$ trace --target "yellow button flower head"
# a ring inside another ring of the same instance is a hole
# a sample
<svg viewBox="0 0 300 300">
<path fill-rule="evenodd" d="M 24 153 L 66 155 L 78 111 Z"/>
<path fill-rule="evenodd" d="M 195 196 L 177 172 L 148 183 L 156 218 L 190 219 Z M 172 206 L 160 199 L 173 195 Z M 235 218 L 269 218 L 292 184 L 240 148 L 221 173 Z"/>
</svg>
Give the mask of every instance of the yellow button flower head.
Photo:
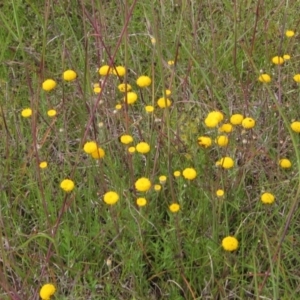
<svg viewBox="0 0 300 300">
<path fill-rule="evenodd" d="M 42 89 L 46 91 L 50 91 L 54 89 L 56 87 L 57 83 L 52 79 L 49 79 L 45 80 L 42 84 Z"/>
<path fill-rule="evenodd" d="M 258 78 L 259 81 L 263 83 L 267 83 L 271 82 L 271 76 L 265 73 L 263 74 L 261 74 Z"/>
<path fill-rule="evenodd" d="M 183 170 L 182 174 L 184 178 L 188 180 L 192 180 L 196 178 L 197 174 L 196 170 L 193 168 L 187 168 Z"/>
<path fill-rule="evenodd" d="M 160 177 L 159 175 L 159 180 L 160 184 L 164 184 L 166 182 L 167 178 L 165 175 L 161 175 Z"/>
<path fill-rule="evenodd" d="M 162 97 L 157 100 L 157 105 L 161 108 L 163 108 L 170 107 L 172 103 L 170 99 Z"/>
<path fill-rule="evenodd" d="M 95 94 L 100 94 L 102 89 L 101 88 L 100 86 L 95 86 L 97 87 L 94 86 L 93 90 Z"/>
<path fill-rule="evenodd" d="M 167 64 L 171 66 L 174 65 L 175 61 L 174 60 L 170 60 L 166 63 L 169 63 Z"/>
<path fill-rule="evenodd" d="M 284 61 L 283 57 L 279 56 L 275 56 L 272 58 L 272 62 L 277 65 L 281 65 L 285 62 Z"/>
<path fill-rule="evenodd" d="M 126 144 L 126 145 L 132 143 L 133 141 L 133 137 L 130 135 L 122 135 L 120 138 L 121 143 Z"/>
<path fill-rule="evenodd" d="M 216 196 L 219 197 L 223 197 L 224 195 L 224 190 L 220 189 L 219 188 L 216 192 Z"/>
<path fill-rule="evenodd" d="M 55 109 L 51 109 L 47 111 L 47 115 L 50 117 L 55 117 L 57 113 Z"/>
<path fill-rule="evenodd" d="M 294 36 L 295 34 L 295 32 L 291 30 L 287 30 L 285 33 L 286 36 L 289 37 L 289 38 Z"/>
<path fill-rule="evenodd" d="M 162 186 L 159 184 L 155 184 L 154 186 L 154 190 L 158 192 L 159 191 L 161 190 Z"/>
<path fill-rule="evenodd" d="M 49 283 L 48 284 L 44 284 L 40 290 L 40 298 L 43 300 L 50 300 L 50 297 L 55 294 L 56 289 L 54 285 Z"/>
<path fill-rule="evenodd" d="M 244 118 L 245 117 L 241 114 L 233 114 L 230 118 L 230 123 L 234 125 L 241 125 Z"/>
<path fill-rule="evenodd" d="M 142 177 L 143 178 L 139 178 L 135 183 L 135 187 L 137 191 L 144 192 L 148 191 L 151 187 L 151 183 L 149 179 L 148 178 Z"/>
<path fill-rule="evenodd" d="M 179 177 L 181 176 L 181 172 L 179 171 L 174 171 L 174 174 L 173 172 L 174 177 L 178 178 Z"/>
<path fill-rule="evenodd" d="M 145 109 L 147 113 L 152 113 L 154 111 L 154 107 L 152 106 L 145 106 Z"/>
<path fill-rule="evenodd" d="M 217 119 L 219 123 L 220 122 L 223 121 L 224 117 L 223 113 L 219 111 L 214 111 L 210 112 L 207 116 L 209 118 L 211 118 L 212 117 Z"/>
<path fill-rule="evenodd" d="M 212 117 L 206 117 L 205 121 L 204 122 L 207 127 L 212 128 L 217 127 L 219 122 L 218 121 L 216 118 Z"/>
<path fill-rule="evenodd" d="M 104 157 L 105 155 L 105 151 L 100 147 L 99 146 L 97 150 L 92 152 L 91 154 L 92 158 L 96 159 L 100 159 Z"/>
<path fill-rule="evenodd" d="M 222 242 L 222 246 L 225 251 L 229 251 L 230 252 L 235 251 L 238 247 L 239 244 L 237 239 L 235 237 L 231 236 L 226 236 L 228 237 L 223 238 Z"/>
<path fill-rule="evenodd" d="M 98 71 L 101 76 L 105 76 L 111 73 L 112 73 L 112 69 L 107 65 L 104 65 L 100 67 Z"/>
<path fill-rule="evenodd" d="M 210 147 L 212 145 L 212 141 L 210 137 L 206 136 L 202 136 L 198 137 L 198 144 L 203 147 L 206 148 Z"/>
<path fill-rule="evenodd" d="M 125 76 L 126 72 L 126 71 L 125 67 L 121 66 L 118 66 L 112 69 L 114 70 L 112 71 L 114 75 L 117 75 L 121 77 Z"/>
<path fill-rule="evenodd" d="M 124 92 L 123 93 L 131 91 L 132 89 L 131 85 L 127 83 L 128 84 L 122 83 L 118 85 L 118 88 L 120 92 Z M 127 87 L 127 91 L 126 90 Z"/>
<path fill-rule="evenodd" d="M 246 129 L 250 129 L 254 127 L 256 123 L 254 119 L 252 118 L 248 117 L 244 119 L 243 119 L 242 123 L 242 127 Z"/>
<path fill-rule="evenodd" d="M 120 104 L 116 104 L 115 108 L 116 110 L 120 110 L 122 107 L 122 105 Z"/>
<path fill-rule="evenodd" d="M 295 82 L 299 83 L 300 81 L 300 74 L 296 74 L 296 76 L 295 74 L 293 78 Z"/>
<path fill-rule="evenodd" d="M 219 135 L 216 139 L 216 144 L 217 142 L 218 146 L 222 147 L 226 147 L 228 144 L 229 140 L 227 136 L 223 135 L 220 136 Z"/>
<path fill-rule="evenodd" d="M 170 96 L 172 92 L 170 91 L 172 90 L 166 89 L 165 91 L 165 95 L 168 96 Z"/>
<path fill-rule="evenodd" d="M 136 82 L 139 87 L 144 88 L 142 87 L 147 87 L 151 85 L 151 78 L 147 76 L 140 76 L 137 80 Z"/>
<path fill-rule="evenodd" d="M 176 203 L 174 203 L 169 206 L 169 210 L 173 213 L 177 213 L 180 209 L 180 205 Z"/>
<path fill-rule="evenodd" d="M 136 147 L 136 151 L 140 153 L 145 154 L 149 152 L 150 150 L 150 145 L 148 143 L 144 142 L 141 142 L 137 144 Z"/>
<path fill-rule="evenodd" d="M 90 153 L 97 151 L 98 147 L 96 142 L 92 141 L 88 142 L 87 141 L 84 145 L 84 146 L 83 150 L 88 154 L 92 154 Z"/>
<path fill-rule="evenodd" d="M 290 160 L 286 158 L 281 159 L 279 160 L 279 164 L 281 168 L 286 169 L 291 168 L 292 164 Z"/>
<path fill-rule="evenodd" d="M 114 191 L 110 191 L 105 193 L 103 199 L 105 203 L 109 205 L 113 205 L 117 203 L 119 199 L 119 195 L 115 192 Z"/>
<path fill-rule="evenodd" d="M 66 70 L 63 74 L 63 79 L 66 81 L 72 81 L 76 79 L 77 75 L 75 71 L 70 69 L 68 70 Z"/>
<path fill-rule="evenodd" d="M 272 204 L 275 200 L 275 198 L 273 194 L 266 192 L 267 193 L 263 193 L 261 196 L 261 201 L 265 204 Z"/>
<path fill-rule="evenodd" d="M 290 126 L 291 126 L 291 129 L 295 132 L 300 133 L 300 122 L 298 121 L 294 121 L 296 122 L 292 122 Z"/>
<path fill-rule="evenodd" d="M 69 179 L 64 179 L 60 184 L 61 190 L 62 188 L 65 192 L 69 192 L 73 190 L 75 186 L 75 185 L 73 181 Z"/>
<path fill-rule="evenodd" d="M 137 206 L 142 207 L 146 205 L 147 203 L 147 202 L 146 198 L 140 197 L 141 198 L 137 198 L 136 202 Z"/>
<path fill-rule="evenodd" d="M 127 99 L 127 104 L 132 104 L 136 102 L 138 97 L 136 93 L 134 92 L 128 92 L 124 98 L 124 102 L 126 102 L 126 97 Z"/>
<path fill-rule="evenodd" d="M 23 109 L 21 112 L 21 116 L 24 118 L 29 118 L 32 114 L 32 110 L 29 108 L 25 108 L 27 109 Z"/>
<path fill-rule="evenodd" d="M 225 169 L 229 169 L 233 167 L 234 165 L 234 160 L 231 158 L 227 156 L 220 159 L 220 160 L 216 162 L 216 166 L 220 166 L 224 168 Z"/>
<path fill-rule="evenodd" d="M 285 61 L 292 59 L 291 58 L 291 56 L 287 54 L 283 55 L 284 62 Z"/>
<path fill-rule="evenodd" d="M 132 146 L 128 148 L 128 152 L 131 154 L 133 154 L 136 150 L 136 148 Z"/>
<path fill-rule="evenodd" d="M 48 165 L 46 161 L 41 161 L 43 162 L 40 162 L 39 166 L 42 170 L 43 169 L 47 168 Z"/>
<path fill-rule="evenodd" d="M 222 126 L 217 130 L 220 132 L 231 133 L 233 129 L 233 128 L 232 124 L 228 123 L 224 123 L 226 124 L 222 124 Z"/>
</svg>

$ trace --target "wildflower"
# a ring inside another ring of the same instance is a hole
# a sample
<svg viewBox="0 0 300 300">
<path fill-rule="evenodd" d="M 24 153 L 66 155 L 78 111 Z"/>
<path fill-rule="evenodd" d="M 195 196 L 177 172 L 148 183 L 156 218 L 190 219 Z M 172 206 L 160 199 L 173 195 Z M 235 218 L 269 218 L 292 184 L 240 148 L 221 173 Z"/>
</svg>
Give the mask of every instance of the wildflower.
<svg viewBox="0 0 300 300">
<path fill-rule="evenodd" d="M 105 193 L 103 199 L 105 203 L 109 205 L 113 205 L 117 203 L 119 199 L 119 195 L 115 192 L 114 191 L 110 191 Z"/>
<path fill-rule="evenodd" d="M 101 88 L 99 83 L 95 83 L 93 87 L 93 90 L 95 94 L 99 94 L 101 92 Z"/>
<path fill-rule="evenodd" d="M 270 75 L 266 74 L 261 74 L 258 78 L 259 81 L 263 83 L 267 83 L 271 82 L 271 78 Z"/>
<path fill-rule="evenodd" d="M 125 145 L 132 143 L 133 141 L 133 137 L 130 135 L 122 135 L 120 138 L 120 140 L 122 144 L 127 144 Z"/>
<path fill-rule="evenodd" d="M 146 198 L 145 198 L 139 197 L 141 198 L 137 198 L 136 203 L 139 207 L 142 207 L 146 205 L 147 203 L 147 202 Z"/>
<path fill-rule="evenodd" d="M 55 294 L 56 289 L 54 285 L 49 283 L 48 284 L 44 284 L 40 290 L 40 293 L 39 293 L 42 300 L 50 300 L 50 297 Z"/>
<path fill-rule="evenodd" d="M 65 192 L 69 192 L 73 190 L 75 186 L 75 185 L 73 181 L 69 179 L 64 179 L 60 184 L 61 190 L 62 188 Z"/>
<path fill-rule="evenodd" d="M 118 87 L 119 91 L 124 93 L 127 92 L 131 91 L 132 89 L 131 85 L 127 83 L 125 84 L 126 83 L 122 83 L 118 85 Z"/>
<path fill-rule="evenodd" d="M 289 38 L 294 36 L 295 34 L 295 32 L 291 30 L 287 30 L 285 33 L 285 35 Z"/>
<path fill-rule="evenodd" d="M 174 177 L 178 178 L 179 177 L 181 176 L 181 172 L 179 171 L 174 171 L 174 174 L 173 172 Z"/>
<path fill-rule="evenodd" d="M 218 130 L 220 132 L 231 133 L 233 129 L 233 128 L 232 124 L 228 123 L 226 123 L 222 125 Z"/>
<path fill-rule="evenodd" d="M 275 200 L 275 198 L 273 194 L 266 192 L 267 193 L 263 193 L 261 196 L 261 201 L 265 204 L 272 204 Z"/>
<path fill-rule="evenodd" d="M 206 126 L 210 128 L 213 128 L 219 125 L 217 124 L 219 123 L 217 119 L 213 117 L 206 117 L 205 121 L 204 121 Z"/>
<path fill-rule="evenodd" d="M 220 189 L 219 188 L 216 192 L 216 196 L 219 197 L 225 196 L 224 195 L 224 190 Z"/>
<path fill-rule="evenodd" d="M 282 158 L 284 159 L 280 159 L 279 162 L 279 166 L 284 169 L 286 169 L 291 168 L 292 164 L 290 160 L 286 158 Z"/>
<path fill-rule="evenodd" d="M 290 126 L 291 126 L 291 129 L 295 132 L 300 133 L 300 121 L 296 121 L 292 122 Z"/>
<path fill-rule="evenodd" d="M 92 152 L 91 154 L 92 158 L 96 159 L 100 159 L 104 157 L 105 155 L 105 151 L 100 147 L 99 146 L 97 150 Z"/>
<path fill-rule="evenodd" d="M 77 75 L 75 71 L 73 70 L 66 70 L 63 74 L 63 79 L 66 81 L 72 81 L 76 79 Z"/>
<path fill-rule="evenodd" d="M 299 83 L 300 81 L 300 74 L 296 74 L 296 76 L 295 74 L 293 78 L 295 82 Z"/>
<path fill-rule="evenodd" d="M 145 87 L 147 87 L 151 85 L 151 78 L 147 76 L 140 76 L 136 81 L 137 85 L 142 88 Z"/>
<path fill-rule="evenodd" d="M 104 65 L 100 67 L 98 71 L 101 76 L 105 76 L 112 73 L 112 71 L 110 67 L 111 66 L 105 65 Z"/>
<path fill-rule="evenodd" d="M 43 169 L 47 168 L 48 165 L 46 161 L 41 161 L 43 162 L 40 162 L 39 166 L 42 170 Z"/>
<path fill-rule="evenodd" d="M 55 117 L 57 113 L 56 110 L 52 109 L 51 109 L 47 111 L 47 115 L 50 117 Z"/>
<path fill-rule="evenodd" d="M 225 169 L 229 169 L 233 167 L 234 165 L 234 160 L 231 158 L 226 156 L 226 157 L 221 158 L 220 160 L 216 162 L 216 166 L 220 166 L 224 168 Z"/>
<path fill-rule="evenodd" d="M 279 56 L 275 56 L 272 58 L 272 62 L 277 65 L 281 65 L 285 62 L 284 61 L 283 57 Z"/>
<path fill-rule="evenodd" d="M 136 147 L 136 151 L 140 153 L 145 154 L 149 152 L 150 150 L 150 145 L 148 143 L 144 142 L 141 142 L 137 144 Z"/>
<path fill-rule="evenodd" d="M 234 125 L 241 125 L 244 118 L 245 117 L 241 114 L 233 114 L 230 118 L 230 123 Z"/>
<path fill-rule="evenodd" d="M 49 79 L 45 80 L 42 84 L 42 89 L 46 91 L 50 91 L 54 89 L 56 87 L 57 83 L 52 79 Z"/>
<path fill-rule="evenodd" d="M 161 190 L 162 186 L 159 184 L 155 184 L 154 186 L 154 190 L 158 192 L 159 191 Z"/>
<path fill-rule="evenodd" d="M 120 110 L 122 107 L 122 105 L 121 104 L 117 104 L 115 107 L 116 110 Z"/>
<path fill-rule="evenodd" d="M 135 103 L 138 97 L 136 93 L 134 92 L 127 92 L 126 96 L 124 98 L 124 102 L 126 102 L 127 100 L 127 104 L 131 104 Z"/>
<path fill-rule="evenodd" d="M 98 147 L 96 142 L 92 141 L 88 142 L 87 141 L 84 145 L 84 146 L 83 150 L 88 154 L 92 154 L 90 153 L 97 151 Z"/>
<path fill-rule="evenodd" d="M 162 185 L 163 184 L 166 182 L 167 178 L 165 175 L 161 175 L 160 177 L 159 175 L 159 181 Z"/>
<path fill-rule="evenodd" d="M 171 100 L 170 100 L 167 98 L 162 97 L 157 100 L 157 105 L 161 108 L 163 108 L 170 107 L 172 103 Z"/>
<path fill-rule="evenodd" d="M 231 236 L 228 236 L 224 238 L 223 237 L 222 244 L 223 249 L 230 252 L 236 250 L 238 247 L 238 241 L 235 237 Z"/>
<path fill-rule="evenodd" d="M 133 153 L 136 151 L 136 148 L 132 146 L 128 148 L 128 152 L 132 154 Z"/>
<path fill-rule="evenodd" d="M 25 118 L 29 118 L 32 114 L 32 110 L 29 108 L 25 108 L 27 109 L 23 109 L 21 112 L 21 116 Z"/>
<path fill-rule="evenodd" d="M 255 121 L 253 118 L 248 117 L 244 119 L 243 118 L 242 124 L 243 128 L 248 129 L 250 129 L 254 127 L 256 122 Z"/>
<path fill-rule="evenodd" d="M 169 206 L 169 210 L 173 213 L 175 213 L 179 211 L 180 209 L 180 205 L 176 203 L 174 203 Z"/>
<path fill-rule="evenodd" d="M 167 89 L 165 91 L 165 95 L 168 96 L 172 95 L 171 94 L 171 90 Z"/>
<path fill-rule="evenodd" d="M 212 141 L 210 137 L 204 136 L 200 136 L 198 139 L 198 144 L 203 147 L 206 148 L 210 147 L 212 143 Z"/>
<path fill-rule="evenodd" d="M 155 45 L 156 43 L 156 39 L 153 37 L 150 38 L 152 45 Z"/>
<path fill-rule="evenodd" d="M 185 179 L 192 180 L 196 178 L 197 174 L 196 170 L 193 168 L 187 168 L 183 170 L 182 174 Z"/>
<path fill-rule="evenodd" d="M 287 54 L 283 55 L 284 62 L 285 61 L 292 59 L 291 58 L 291 56 Z"/>
<path fill-rule="evenodd" d="M 125 76 L 126 72 L 126 71 L 125 67 L 121 66 L 116 66 L 118 67 L 113 68 L 112 72 L 113 74 L 121 77 Z"/>
<path fill-rule="evenodd" d="M 174 65 L 175 61 L 174 63 L 174 60 L 169 60 L 167 63 L 169 63 L 167 64 L 171 66 Z"/>
<path fill-rule="evenodd" d="M 217 137 L 215 142 L 219 145 L 218 146 L 222 147 L 226 147 L 228 144 L 229 140 L 227 136 L 226 135 L 222 135 Z"/>
<path fill-rule="evenodd" d="M 145 106 L 145 109 L 147 113 L 152 113 L 154 111 L 154 107 L 152 106 Z"/>
<path fill-rule="evenodd" d="M 144 192 L 148 191 L 151 187 L 151 183 L 149 179 L 144 177 L 143 177 L 139 179 L 135 182 L 135 187 L 137 191 Z"/>
</svg>

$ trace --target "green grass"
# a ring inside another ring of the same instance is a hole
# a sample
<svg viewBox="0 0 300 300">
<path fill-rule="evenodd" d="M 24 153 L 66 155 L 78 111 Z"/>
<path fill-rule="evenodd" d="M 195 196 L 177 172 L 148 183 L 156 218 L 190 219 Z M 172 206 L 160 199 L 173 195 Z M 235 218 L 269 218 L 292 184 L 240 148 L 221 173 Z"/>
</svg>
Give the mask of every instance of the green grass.
<svg viewBox="0 0 300 300">
<path fill-rule="evenodd" d="M 298 53 L 299 35 L 289 39 L 284 35 L 285 30 L 297 28 L 298 4 L 289 2 L 275 5 L 270 1 L 149 1 L 115 1 L 47 2 L 14 0 L 0 7 L 0 63 L 1 147 L 0 232 L 2 239 L 0 246 L 0 299 L 38 299 L 41 286 L 49 281 L 58 288 L 52 299 L 263 299 L 295 299 L 298 294 L 299 270 L 299 213 L 297 209 L 300 190 L 300 175 L 299 136 L 290 129 L 290 122 L 299 119 L 299 85 L 292 80 L 299 71 Z M 248 131 L 237 125 L 229 137 L 229 145 L 223 149 L 214 144 L 207 150 L 198 146 L 197 137 L 206 135 L 215 140 L 219 129 L 208 129 L 204 123 L 207 114 L 215 109 L 223 112 L 226 123 L 234 112 L 256 119 L 256 126 Z M 129 154 L 126 146 L 120 143 L 120 136 L 125 133 L 133 136 L 135 145 L 141 141 L 149 142 L 151 149 L 148 154 Z M 153 184 L 159 184 L 159 175 L 167 175 L 167 181 L 159 192 L 152 189 L 145 193 L 137 192 L 134 183 L 139 177 L 148 177 Z M 135 105 L 125 106 L 117 86 L 125 80 L 139 96 Z M 84 142 L 95 140 L 105 151 L 105 157 L 97 162 L 83 151 Z M 112 75 L 100 77 L 97 69 L 106 64 L 126 66 L 127 72 L 124 78 Z M 239 240 L 239 250 L 227 253 L 221 246 L 222 239 L 230 234 Z M 173 171 L 194 167 L 198 176 L 192 181 L 173 177 Z M 161 109 L 155 104 L 167 88 L 172 91 L 170 108 Z M 226 171 L 214 165 L 223 156 L 231 156 L 235 161 L 235 167 Z M 107 207 L 102 197 L 109 190 L 117 192 L 121 197 L 116 205 Z M 141 74 L 152 77 L 152 86 L 140 90 L 134 82 Z M 70 177 L 77 185 L 71 193 L 60 190 L 60 181 Z M 274 55 L 291 54 L 291 60 L 279 67 L 270 62 Z M 277 197 L 273 205 L 264 205 L 259 199 L 264 190 L 272 193 Z M 57 81 L 56 89 L 48 93 L 42 90 L 42 81 L 50 77 Z M 62 73 L 67 69 L 74 69 L 79 76 L 74 82 L 63 82 Z M 283 170 L 278 165 L 279 158 L 288 157 L 293 163 L 291 170 Z M 264 85 L 257 80 L 261 71 L 271 74 L 272 82 Z M 144 195 L 148 201 L 146 207 L 136 207 L 135 200 Z M 33 109 L 33 115 L 26 119 L 21 117 L 21 110 L 27 107 Z M 169 210 L 169 204 L 180 203 L 180 212 L 172 214 Z M 57 117 L 50 119 L 46 112 L 53 107 L 58 111 Z M 101 82 L 101 95 L 93 93 L 93 84 Z M 155 105 L 154 114 L 146 114 L 144 105 Z M 220 188 L 225 190 L 224 198 L 216 198 L 215 191 Z M 48 169 L 39 169 L 40 161 L 48 161 Z M 121 111 L 114 108 L 118 103 L 123 104 Z M 168 65 L 169 60 L 175 60 L 175 66 Z"/>
</svg>

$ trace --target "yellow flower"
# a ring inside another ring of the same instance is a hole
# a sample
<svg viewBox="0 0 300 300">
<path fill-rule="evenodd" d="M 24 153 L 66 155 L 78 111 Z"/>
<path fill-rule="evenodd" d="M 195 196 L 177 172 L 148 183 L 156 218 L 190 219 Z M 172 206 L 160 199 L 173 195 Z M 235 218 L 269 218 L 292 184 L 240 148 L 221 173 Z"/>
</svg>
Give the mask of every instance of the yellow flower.
<svg viewBox="0 0 300 300">
<path fill-rule="evenodd" d="M 174 65 L 175 61 L 174 63 L 174 60 L 170 60 L 166 63 L 168 63 L 168 65 L 171 65 L 169 66 Z"/>
<path fill-rule="evenodd" d="M 131 85 L 127 83 L 128 84 L 122 83 L 118 85 L 118 87 L 119 91 L 124 93 L 127 92 L 131 91 L 132 89 Z M 127 87 L 127 91 L 126 89 Z"/>
<path fill-rule="evenodd" d="M 41 161 L 43 162 L 40 162 L 39 166 L 42 170 L 43 169 L 47 168 L 48 165 L 46 161 Z"/>
<path fill-rule="evenodd" d="M 23 109 L 21 112 L 21 116 L 25 118 L 29 118 L 32 114 L 32 110 L 29 108 L 25 108 L 27 109 Z"/>
<path fill-rule="evenodd" d="M 155 184 L 154 187 L 155 192 L 156 191 L 160 191 L 162 187 L 161 186 L 160 184 Z"/>
<path fill-rule="evenodd" d="M 137 144 L 136 147 L 136 151 L 140 153 L 145 154 L 149 152 L 150 150 L 150 145 L 148 143 L 144 142 L 141 142 Z"/>
<path fill-rule="evenodd" d="M 122 105 L 121 104 L 117 104 L 115 107 L 116 110 L 120 110 L 122 107 Z"/>
<path fill-rule="evenodd" d="M 50 297 L 55 294 L 56 289 L 54 285 L 49 283 L 48 284 L 44 284 L 40 290 L 40 293 L 39 293 L 42 300 L 50 300 Z"/>
<path fill-rule="evenodd" d="M 46 91 L 50 91 L 54 89 L 56 87 L 57 83 L 52 79 L 49 79 L 45 80 L 42 84 L 42 89 Z"/>
<path fill-rule="evenodd" d="M 216 139 L 216 144 L 217 142 L 218 146 L 222 147 L 226 147 L 228 144 L 229 140 L 227 136 L 223 135 L 220 136 L 219 135 Z"/>
<path fill-rule="evenodd" d="M 94 86 L 93 90 L 95 94 L 100 94 L 101 92 L 101 90 L 100 86 Z"/>
<path fill-rule="evenodd" d="M 230 123 L 234 125 L 241 125 L 244 118 L 245 117 L 241 114 L 233 114 L 230 118 Z"/>
<path fill-rule="evenodd" d="M 165 91 L 165 95 L 168 96 L 172 95 L 171 94 L 171 90 L 167 89 Z"/>
<path fill-rule="evenodd" d="M 220 160 L 216 162 L 216 166 L 220 166 L 224 168 L 225 169 L 229 169 L 233 167 L 234 165 L 234 160 L 231 158 L 226 156 L 226 157 L 221 158 Z"/>
<path fill-rule="evenodd" d="M 237 249 L 239 244 L 237 239 L 235 237 L 231 236 L 228 236 L 224 238 L 223 237 L 222 244 L 223 249 L 230 252 L 235 250 Z"/>
<path fill-rule="evenodd" d="M 248 117 L 244 119 L 243 118 L 242 124 L 243 128 L 248 129 L 250 129 L 254 127 L 256 122 L 255 121 L 253 118 Z"/>
<path fill-rule="evenodd" d="M 48 109 L 47 115 L 50 117 L 55 117 L 57 113 L 55 109 L 50 109 L 49 111 Z"/>
<path fill-rule="evenodd" d="M 109 205 L 113 205 L 117 203 L 119 199 L 119 195 L 115 192 L 114 191 L 110 191 L 105 193 L 103 199 L 105 203 Z"/>
<path fill-rule="evenodd" d="M 292 164 L 290 160 L 286 158 L 282 158 L 284 159 L 280 159 L 279 162 L 280 167 L 286 169 L 291 168 Z"/>
<path fill-rule="evenodd" d="M 167 98 L 162 97 L 157 100 L 157 105 L 161 108 L 163 108 L 170 107 L 172 103 L 171 100 L 170 100 Z"/>
<path fill-rule="evenodd" d="M 219 197 L 225 196 L 224 195 L 224 190 L 220 189 L 219 188 L 216 192 L 216 196 Z"/>
<path fill-rule="evenodd" d="M 73 181 L 69 179 L 64 179 L 60 184 L 61 190 L 62 188 L 65 192 L 69 192 L 73 190 L 75 186 L 75 185 Z"/>
<path fill-rule="evenodd" d="M 66 81 L 72 81 L 76 79 L 77 75 L 75 71 L 73 70 L 66 70 L 63 74 L 63 79 Z"/>
<path fill-rule="evenodd" d="M 130 135 L 122 135 L 120 138 L 120 140 L 122 144 L 127 144 L 125 145 L 132 143 L 133 141 L 133 137 Z"/>
<path fill-rule="evenodd" d="M 147 87 L 151 85 L 151 78 L 147 76 L 140 76 L 137 80 L 136 82 L 139 87 L 144 88 L 142 87 Z"/>
<path fill-rule="evenodd" d="M 124 98 L 124 101 L 125 103 L 127 99 L 127 104 L 132 104 L 136 102 L 138 97 L 136 93 L 134 92 L 128 92 Z"/>
<path fill-rule="evenodd" d="M 169 210 L 173 213 L 175 213 L 179 211 L 180 209 L 180 205 L 176 203 L 174 203 L 169 206 Z"/>
<path fill-rule="evenodd" d="M 233 128 L 232 124 L 228 123 L 226 123 L 222 125 L 218 130 L 220 132 L 231 133 L 233 129 Z"/>
<path fill-rule="evenodd" d="M 196 178 L 197 174 L 196 170 L 193 168 L 187 168 L 183 170 L 182 174 L 184 178 L 188 180 L 192 180 Z"/>
<path fill-rule="evenodd" d="M 153 37 L 150 38 L 152 44 L 155 45 L 156 43 L 156 39 Z"/>
<path fill-rule="evenodd" d="M 261 74 L 258 78 L 259 81 L 263 83 L 267 83 L 271 82 L 271 78 L 270 75 L 266 74 Z"/>
<path fill-rule="evenodd" d="M 285 54 L 284 56 L 283 54 L 283 58 L 286 62 L 286 60 L 290 60 L 291 58 L 291 56 L 287 54 Z"/>
<path fill-rule="evenodd" d="M 285 33 L 286 36 L 289 37 L 289 38 L 294 36 L 295 34 L 295 32 L 291 30 L 287 30 Z"/>
<path fill-rule="evenodd" d="M 104 66 L 100 67 L 98 71 L 101 76 L 105 76 L 112 73 L 112 72 L 111 68 L 107 65 L 102 65 Z"/>
<path fill-rule="evenodd" d="M 154 111 L 154 107 L 152 106 L 145 106 L 145 109 L 147 113 L 152 113 Z"/>
<path fill-rule="evenodd" d="M 209 118 L 216 118 L 218 122 L 219 122 L 223 121 L 224 117 L 223 113 L 222 113 L 219 111 L 211 111 L 213 112 L 209 112 L 207 116 Z"/>
<path fill-rule="evenodd" d="M 202 136 L 198 137 L 198 144 L 203 147 L 206 148 L 210 147 L 212 143 L 212 141 L 210 137 L 205 136 Z"/>
<path fill-rule="evenodd" d="M 140 197 L 141 198 L 137 198 L 136 203 L 139 207 L 142 207 L 146 205 L 147 203 L 147 202 L 146 198 Z"/>
<path fill-rule="evenodd" d="M 174 171 L 174 174 L 173 172 L 174 177 L 178 178 L 179 177 L 181 176 L 181 172 L 179 171 Z"/>
<path fill-rule="evenodd" d="M 295 82 L 299 83 L 300 81 L 300 74 L 296 74 L 296 76 L 295 74 L 293 78 Z"/>
<path fill-rule="evenodd" d="M 136 151 L 136 148 L 132 146 L 128 148 L 128 152 L 132 154 L 133 153 Z"/>
<path fill-rule="evenodd" d="M 125 76 L 126 72 L 126 71 L 125 67 L 121 66 L 118 66 L 112 69 L 114 70 L 112 71 L 114 75 L 117 75 L 121 77 Z"/>
<path fill-rule="evenodd" d="M 265 204 L 272 204 L 275 200 L 275 198 L 273 194 L 266 192 L 267 193 L 263 193 L 261 196 L 261 201 Z"/>
<path fill-rule="evenodd" d="M 292 122 L 290 126 L 291 126 L 291 129 L 295 132 L 300 133 L 300 122 L 298 121 L 294 121 L 296 122 Z"/>
<path fill-rule="evenodd" d="M 159 180 L 160 184 L 164 184 L 166 182 L 167 178 L 165 175 L 161 175 L 160 177 L 159 175 Z"/>
<path fill-rule="evenodd" d="M 277 65 L 281 65 L 285 62 L 284 61 L 283 57 L 279 56 L 275 56 L 272 58 L 272 62 Z"/>
<path fill-rule="evenodd" d="M 105 151 L 100 147 L 99 146 L 97 150 L 92 152 L 91 154 L 92 158 L 96 159 L 100 159 L 104 157 L 105 155 Z"/>
<path fill-rule="evenodd" d="M 206 126 L 210 128 L 214 128 L 214 127 L 218 126 L 219 121 L 218 120 L 217 118 L 211 117 L 206 117 L 205 121 L 204 121 Z"/>
<path fill-rule="evenodd" d="M 148 191 L 151 187 L 151 183 L 149 179 L 144 177 L 143 177 L 139 179 L 135 182 L 135 187 L 137 191 L 144 192 Z"/>
<path fill-rule="evenodd" d="M 88 142 L 87 141 L 84 145 L 84 146 L 83 150 L 88 154 L 92 154 L 90 153 L 97 151 L 98 147 L 96 142 L 92 141 Z"/>
</svg>

